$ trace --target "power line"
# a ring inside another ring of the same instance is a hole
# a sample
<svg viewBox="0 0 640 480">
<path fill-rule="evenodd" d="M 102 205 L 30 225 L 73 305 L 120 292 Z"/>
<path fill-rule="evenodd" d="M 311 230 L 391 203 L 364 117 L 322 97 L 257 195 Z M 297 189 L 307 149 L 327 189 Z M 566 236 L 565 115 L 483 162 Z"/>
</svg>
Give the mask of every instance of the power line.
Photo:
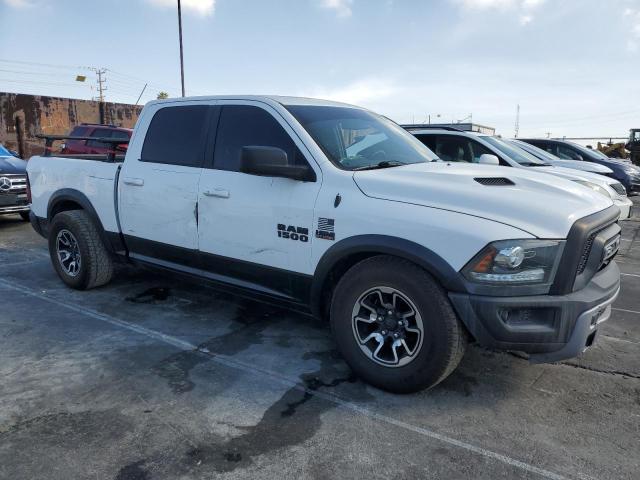
<svg viewBox="0 0 640 480">
<path fill-rule="evenodd" d="M 32 72 L 30 71 L 18 70 L 0 69 L 0 72 L 7 73 L 13 73 L 23 75 L 33 75 L 37 76 L 56 77 L 63 77 L 68 78 L 73 74 L 67 73 L 62 73 L 40 72 Z"/>
<path fill-rule="evenodd" d="M 26 65 L 41 66 L 53 68 L 72 69 L 91 69 L 91 67 L 81 66 L 60 65 L 44 63 L 31 62 L 0 59 L 0 62 L 4 63 L 8 63 Z"/>
<path fill-rule="evenodd" d="M 73 70 L 88 70 L 96 73 L 100 70 L 104 71 L 103 76 L 109 75 L 110 90 L 114 90 L 111 87 L 112 81 L 125 86 L 135 87 L 136 92 L 139 92 L 143 85 L 147 84 L 151 88 L 161 91 L 168 91 L 170 94 L 181 91 L 179 86 L 165 84 L 163 85 L 150 82 L 146 79 L 137 76 L 124 73 L 107 68 L 100 68 L 85 66 L 66 65 L 38 62 L 23 61 L 19 60 L 0 59 L 0 65 L 5 64 L 10 68 L 11 65 L 19 66 L 25 66 L 50 69 Z M 5 73 L 10 73 L 39 76 L 57 76 L 61 77 L 65 75 L 64 73 L 58 73 L 42 71 L 39 72 L 16 69 L 10 70 L 8 68 L 0 70 Z M 195 94 L 203 95 L 203 92 L 192 91 Z M 106 87 L 104 87 L 102 92 L 106 91 Z M 11 83 L 19 83 L 13 81 Z"/>
<path fill-rule="evenodd" d="M 81 86 L 71 82 L 67 83 L 55 82 L 49 82 L 30 80 L 22 80 L 8 79 L 0 78 L 0 81 L 5 82 L 11 83 L 32 84 L 52 85 L 63 86 Z"/>
</svg>

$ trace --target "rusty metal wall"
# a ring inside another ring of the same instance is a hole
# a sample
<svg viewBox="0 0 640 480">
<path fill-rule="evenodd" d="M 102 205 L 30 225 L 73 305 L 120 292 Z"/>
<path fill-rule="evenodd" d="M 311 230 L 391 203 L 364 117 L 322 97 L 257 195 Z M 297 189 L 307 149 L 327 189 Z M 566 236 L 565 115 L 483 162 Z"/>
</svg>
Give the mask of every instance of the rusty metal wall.
<svg viewBox="0 0 640 480">
<path fill-rule="evenodd" d="M 99 102 L 56 97 L 0 92 L 0 142 L 9 148 L 18 151 L 23 150 L 25 159 L 42 152 L 44 145 L 43 140 L 35 138 L 35 134 L 66 134 L 76 125 L 82 123 L 100 123 L 100 113 Z M 128 128 L 133 128 L 141 111 L 142 107 L 128 104 L 110 103 L 105 103 L 105 123 Z M 24 130 L 22 149 L 19 144 L 17 131 L 21 122 Z"/>
</svg>

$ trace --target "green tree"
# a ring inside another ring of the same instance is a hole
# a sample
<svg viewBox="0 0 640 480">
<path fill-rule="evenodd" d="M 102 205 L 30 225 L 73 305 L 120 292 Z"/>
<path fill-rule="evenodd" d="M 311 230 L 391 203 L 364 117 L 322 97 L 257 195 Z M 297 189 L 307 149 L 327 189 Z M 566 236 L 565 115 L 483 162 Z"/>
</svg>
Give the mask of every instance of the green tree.
<svg viewBox="0 0 640 480">
<path fill-rule="evenodd" d="M 160 91 L 157 95 L 157 99 L 165 99 L 169 98 L 169 94 L 168 93 L 164 91 Z"/>
</svg>

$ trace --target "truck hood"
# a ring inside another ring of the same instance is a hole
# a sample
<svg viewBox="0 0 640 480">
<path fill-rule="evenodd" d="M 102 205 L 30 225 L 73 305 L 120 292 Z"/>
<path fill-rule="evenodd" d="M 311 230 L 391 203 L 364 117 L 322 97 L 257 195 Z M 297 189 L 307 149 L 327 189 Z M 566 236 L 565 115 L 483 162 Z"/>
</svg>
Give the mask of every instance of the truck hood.
<svg viewBox="0 0 640 480">
<path fill-rule="evenodd" d="M 360 190 L 369 197 L 419 205 L 432 208 L 444 209 L 497 221 L 517 228 L 540 238 L 565 238 L 571 226 L 578 219 L 612 206 L 612 201 L 599 193 L 574 182 L 545 173 L 522 168 L 498 167 L 483 165 L 430 162 L 383 169 L 354 172 L 353 178 Z M 505 178 L 511 181 L 514 185 L 488 185 L 479 183 L 476 179 Z"/>
<path fill-rule="evenodd" d="M 0 159 L 0 176 L 4 174 L 25 174 L 27 162 L 12 156 L 2 156 Z"/>
</svg>

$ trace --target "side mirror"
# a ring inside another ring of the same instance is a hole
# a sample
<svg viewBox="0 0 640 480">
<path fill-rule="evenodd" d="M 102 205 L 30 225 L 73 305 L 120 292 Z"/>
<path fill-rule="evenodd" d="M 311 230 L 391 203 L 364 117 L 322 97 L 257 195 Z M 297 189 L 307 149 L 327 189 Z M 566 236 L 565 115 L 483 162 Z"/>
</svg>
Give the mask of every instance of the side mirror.
<svg viewBox="0 0 640 480">
<path fill-rule="evenodd" d="M 496 155 L 490 154 L 482 154 L 479 159 L 478 162 L 479 164 L 492 165 L 500 165 L 500 163 L 499 159 Z"/>
<path fill-rule="evenodd" d="M 576 160 L 580 161 L 584 161 L 584 157 L 582 155 L 578 154 L 576 157 Z"/>
<path fill-rule="evenodd" d="M 307 165 L 289 165 L 286 151 L 276 147 L 260 146 L 244 146 L 241 152 L 240 172 L 252 175 L 271 177 L 276 177 L 287 178 L 295 180 L 312 182 L 316 181 L 315 172 Z"/>
</svg>

